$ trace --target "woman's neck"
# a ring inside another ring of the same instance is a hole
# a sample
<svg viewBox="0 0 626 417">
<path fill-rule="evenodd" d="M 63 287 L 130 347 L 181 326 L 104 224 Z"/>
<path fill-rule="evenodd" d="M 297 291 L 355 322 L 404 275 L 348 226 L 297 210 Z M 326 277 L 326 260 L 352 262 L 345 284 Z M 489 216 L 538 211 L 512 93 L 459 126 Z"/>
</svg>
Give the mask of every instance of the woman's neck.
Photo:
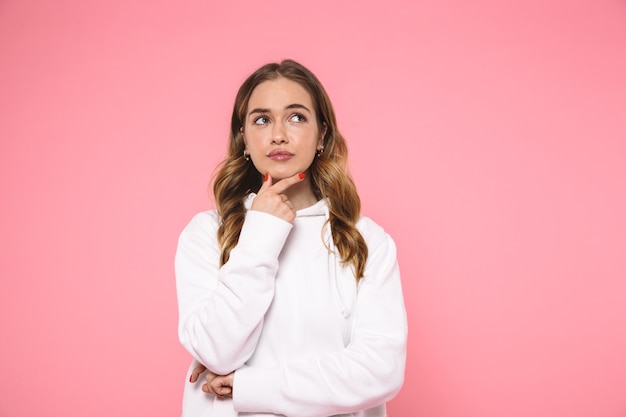
<svg viewBox="0 0 626 417">
<path fill-rule="evenodd" d="M 311 206 L 318 201 L 312 190 L 310 182 L 308 178 L 305 178 L 305 180 L 290 187 L 284 193 L 293 206 L 294 210 L 300 210 Z"/>
</svg>

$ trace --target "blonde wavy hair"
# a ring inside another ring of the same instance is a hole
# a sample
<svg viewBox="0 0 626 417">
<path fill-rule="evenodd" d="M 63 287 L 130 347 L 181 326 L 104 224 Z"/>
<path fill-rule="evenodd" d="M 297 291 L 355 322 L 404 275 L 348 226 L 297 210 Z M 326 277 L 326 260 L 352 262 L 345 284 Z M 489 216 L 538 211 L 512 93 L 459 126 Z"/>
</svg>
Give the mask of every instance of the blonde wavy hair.
<svg viewBox="0 0 626 417">
<path fill-rule="evenodd" d="M 213 189 L 217 210 L 221 220 L 217 233 L 218 242 L 221 248 L 221 266 L 228 261 L 231 250 L 236 246 L 245 217 L 244 198 L 251 192 L 257 192 L 262 184 L 262 175 L 257 171 L 252 163 L 244 158 L 245 146 L 242 133 L 249 100 L 254 89 L 263 82 L 283 77 L 298 83 L 309 93 L 312 99 L 320 131 L 327 130 L 323 140 L 323 152 L 316 157 L 309 169 L 313 193 L 319 199 L 325 198 L 328 202 L 330 227 L 334 244 L 344 265 L 351 265 L 358 281 L 363 276 L 368 254 L 368 248 L 363 237 L 356 227 L 360 214 L 361 202 L 354 183 L 348 171 L 347 154 L 347 146 L 344 138 L 337 129 L 336 117 L 330 100 L 321 83 L 312 72 L 294 60 L 284 60 L 279 63 L 270 63 L 263 66 L 250 75 L 241 86 L 236 96 L 232 115 L 227 154 L 215 175 Z"/>
</svg>

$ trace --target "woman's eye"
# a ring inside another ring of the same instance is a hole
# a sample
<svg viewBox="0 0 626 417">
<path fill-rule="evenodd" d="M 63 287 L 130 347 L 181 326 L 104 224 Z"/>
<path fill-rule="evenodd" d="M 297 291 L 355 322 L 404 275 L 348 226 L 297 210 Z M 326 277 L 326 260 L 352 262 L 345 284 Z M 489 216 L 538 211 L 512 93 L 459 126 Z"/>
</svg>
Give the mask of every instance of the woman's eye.
<svg viewBox="0 0 626 417">
<path fill-rule="evenodd" d="M 297 113 L 291 116 L 291 121 L 294 122 L 302 122 L 306 121 L 306 118 L 301 114 Z"/>
<path fill-rule="evenodd" d="M 269 121 L 268 117 L 264 116 L 260 116 L 254 120 L 254 123 L 258 125 L 263 125 L 268 123 Z"/>
</svg>

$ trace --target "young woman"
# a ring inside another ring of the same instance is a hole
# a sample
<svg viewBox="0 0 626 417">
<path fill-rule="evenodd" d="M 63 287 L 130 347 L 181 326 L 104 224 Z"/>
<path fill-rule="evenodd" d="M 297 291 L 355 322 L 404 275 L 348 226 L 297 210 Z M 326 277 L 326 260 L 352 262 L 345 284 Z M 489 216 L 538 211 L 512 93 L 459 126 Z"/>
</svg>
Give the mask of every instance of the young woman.
<svg viewBox="0 0 626 417">
<path fill-rule="evenodd" d="M 347 168 L 347 146 L 339 131 L 330 99 L 314 74 L 293 60 L 265 65 L 250 75 L 239 89 L 232 114 L 228 153 L 214 179 L 215 210 L 197 214 L 181 234 L 175 259 L 180 341 L 193 357 L 184 391 L 183 408 L 184 417 L 215 416 L 352 416 L 385 417 L 385 403 L 397 394 L 404 380 L 407 323 L 394 242 L 383 229 L 367 217 L 360 216 L 360 200 Z"/>
</svg>

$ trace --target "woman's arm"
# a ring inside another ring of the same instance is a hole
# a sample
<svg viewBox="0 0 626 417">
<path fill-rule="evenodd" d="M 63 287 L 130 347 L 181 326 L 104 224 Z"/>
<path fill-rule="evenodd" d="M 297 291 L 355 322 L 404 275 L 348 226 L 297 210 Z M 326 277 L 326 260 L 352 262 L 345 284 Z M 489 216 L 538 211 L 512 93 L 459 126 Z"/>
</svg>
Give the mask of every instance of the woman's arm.
<svg viewBox="0 0 626 417">
<path fill-rule="evenodd" d="M 233 386 L 234 407 L 238 411 L 268 412 L 296 417 L 311 417 L 347 413 L 377 406 L 393 398 L 403 384 L 406 352 L 407 323 L 395 246 L 391 238 L 372 222 L 368 220 L 366 238 L 370 251 L 365 273 L 359 285 L 351 341 L 346 348 L 338 352 L 322 352 L 304 357 L 288 358 L 278 366 L 271 369 L 245 366 L 235 372 Z"/>
<path fill-rule="evenodd" d="M 201 363 L 217 374 L 225 375 L 242 366 L 253 353 L 262 328 L 263 318 L 274 296 L 274 281 L 278 265 L 278 256 L 293 225 L 274 216 L 256 211 L 248 211 L 237 246 L 231 251 L 229 262 L 219 268 L 220 250 L 215 237 L 219 219 L 214 211 L 197 214 L 180 235 L 175 260 L 176 283 L 179 311 L 179 338 L 184 347 Z"/>
</svg>

